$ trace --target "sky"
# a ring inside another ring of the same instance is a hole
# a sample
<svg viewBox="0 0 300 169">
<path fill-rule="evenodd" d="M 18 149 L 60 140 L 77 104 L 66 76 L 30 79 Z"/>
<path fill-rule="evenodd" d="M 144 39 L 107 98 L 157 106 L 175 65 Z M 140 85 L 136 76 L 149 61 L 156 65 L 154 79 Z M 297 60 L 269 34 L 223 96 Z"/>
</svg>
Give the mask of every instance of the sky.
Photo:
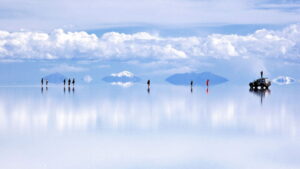
<svg viewBox="0 0 300 169">
<path fill-rule="evenodd" d="M 57 72 L 91 82 L 96 83 L 100 82 L 103 76 L 127 70 L 145 79 L 151 78 L 158 82 L 175 73 L 198 72 L 209 71 L 223 76 L 232 81 L 244 83 L 257 77 L 262 69 L 271 79 L 280 76 L 290 76 L 296 79 L 300 79 L 300 1 L 292 0 L 225 0 L 221 1 L 213 0 L 114 0 L 107 1 L 101 0 L 87 0 L 83 1 L 75 0 L 59 0 L 45 1 L 33 0 L 29 1 L 21 0 L 0 0 L 0 84 L 34 84 L 45 75 Z"/>
</svg>

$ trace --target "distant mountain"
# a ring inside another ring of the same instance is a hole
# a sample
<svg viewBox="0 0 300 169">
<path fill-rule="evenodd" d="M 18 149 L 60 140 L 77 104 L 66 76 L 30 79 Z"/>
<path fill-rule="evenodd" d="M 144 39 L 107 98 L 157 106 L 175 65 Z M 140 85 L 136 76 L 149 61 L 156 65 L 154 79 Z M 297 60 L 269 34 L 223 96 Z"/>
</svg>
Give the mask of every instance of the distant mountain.
<svg viewBox="0 0 300 169">
<path fill-rule="evenodd" d="M 285 85 L 295 83 L 296 81 L 294 78 L 286 76 L 280 76 L 272 80 L 274 83 L 281 85 Z"/>
<path fill-rule="evenodd" d="M 103 79 L 104 81 L 112 83 L 113 82 L 124 82 L 122 83 L 129 82 L 136 82 L 140 81 L 140 78 L 136 76 L 132 73 L 128 71 L 123 71 L 118 73 L 112 74 L 109 76 L 104 77 Z"/>
<path fill-rule="evenodd" d="M 67 78 L 63 75 L 59 73 L 52 73 L 54 74 L 50 74 L 42 78 L 45 80 L 48 80 L 49 83 L 53 83 L 57 84 L 59 83 L 63 83 L 63 80 Z"/>
<path fill-rule="evenodd" d="M 218 75 L 216 75 L 210 72 L 206 72 L 198 73 L 193 72 L 191 73 L 187 73 L 175 74 L 167 78 L 166 81 L 168 81 L 170 83 L 177 85 L 190 85 L 190 82 L 193 81 L 194 85 L 199 85 L 203 86 L 206 85 L 206 80 L 209 80 L 209 84 L 211 85 L 215 85 L 227 82 L 228 80 L 225 78 Z"/>
</svg>

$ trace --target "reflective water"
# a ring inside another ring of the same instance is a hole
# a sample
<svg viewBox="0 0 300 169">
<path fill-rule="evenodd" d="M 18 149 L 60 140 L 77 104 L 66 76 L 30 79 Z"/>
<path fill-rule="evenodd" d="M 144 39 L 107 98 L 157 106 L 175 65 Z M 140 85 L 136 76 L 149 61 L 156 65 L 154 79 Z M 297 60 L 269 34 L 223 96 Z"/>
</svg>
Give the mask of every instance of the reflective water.
<svg viewBox="0 0 300 169">
<path fill-rule="evenodd" d="M 300 168 L 300 106 L 299 85 L 281 86 L 272 86 L 270 91 L 249 91 L 248 86 L 236 86 L 230 83 L 207 89 L 203 87 L 194 87 L 194 88 L 169 85 L 152 85 L 148 92 L 147 86 L 139 84 L 126 88 L 114 85 L 84 86 L 69 89 L 58 86 L 51 86 L 47 88 L 34 87 L 0 87 L 0 168 L 7 169 L 94 169 L 98 168 L 115 169 L 123 168 L 130 169 L 138 169 L 142 168 L 153 169 L 189 169 L 198 168 L 212 169 L 216 168 L 221 169 L 261 168 L 266 169 L 293 169 Z"/>
</svg>

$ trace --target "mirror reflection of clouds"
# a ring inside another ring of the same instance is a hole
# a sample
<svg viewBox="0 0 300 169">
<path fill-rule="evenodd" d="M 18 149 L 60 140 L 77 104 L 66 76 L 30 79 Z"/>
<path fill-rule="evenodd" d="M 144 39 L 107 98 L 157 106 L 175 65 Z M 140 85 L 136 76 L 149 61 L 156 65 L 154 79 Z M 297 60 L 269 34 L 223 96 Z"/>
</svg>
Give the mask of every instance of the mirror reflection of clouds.
<svg viewBox="0 0 300 169">
<path fill-rule="evenodd" d="M 158 131 L 156 132 L 190 130 L 194 132 L 203 131 L 247 133 L 258 134 L 265 134 L 265 133 L 296 136 L 299 134 L 299 126 L 297 112 L 299 106 L 296 102 L 298 96 L 287 93 L 282 93 L 281 89 L 275 89 L 276 91 L 264 97 L 264 103 L 260 105 L 260 98 L 239 87 L 222 90 L 226 87 L 220 87 L 212 88 L 209 94 L 205 94 L 205 88 L 194 88 L 194 93 L 189 93 L 186 87 L 160 86 L 154 89 L 148 95 L 145 89 L 138 85 L 133 88 L 118 88 L 115 86 L 111 86 L 103 90 L 99 88 L 94 89 L 86 87 L 77 89 L 75 94 L 63 93 L 60 88 L 51 88 L 46 93 L 40 94 L 38 88 L 28 88 L 26 94 L 22 94 L 12 89 L 8 90 L 4 88 L 0 88 L 0 132 L 7 133 L 12 131 L 23 132 L 40 131 L 44 132 L 51 131 L 57 132 L 72 131 L 82 131 L 86 132 L 95 130 L 138 131 Z"/>
</svg>

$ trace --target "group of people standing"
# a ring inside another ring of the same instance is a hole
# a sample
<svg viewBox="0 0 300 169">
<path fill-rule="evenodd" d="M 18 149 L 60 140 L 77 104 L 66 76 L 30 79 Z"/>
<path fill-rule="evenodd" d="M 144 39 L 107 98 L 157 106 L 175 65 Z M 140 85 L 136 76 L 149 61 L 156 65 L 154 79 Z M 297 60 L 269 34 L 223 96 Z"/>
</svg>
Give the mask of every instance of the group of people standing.
<svg viewBox="0 0 300 169">
<path fill-rule="evenodd" d="M 66 90 L 66 85 L 68 85 L 68 90 L 70 93 L 71 89 L 71 84 L 73 85 L 72 90 L 74 94 L 75 90 L 75 79 L 74 77 L 71 81 L 70 77 L 69 79 L 65 79 L 63 80 L 64 86 L 64 93 Z M 46 79 L 42 78 L 41 81 L 41 91 L 43 94 L 44 88 L 44 83 L 46 86 L 46 92 L 48 89 L 48 83 L 49 83 L 48 79 Z"/>
<path fill-rule="evenodd" d="M 71 86 L 71 82 L 74 88 L 75 84 L 75 78 L 72 79 L 72 81 L 69 77 L 68 81 L 66 80 L 65 78 L 63 81 L 65 87 L 66 83 L 68 82 L 68 86 Z M 46 79 L 42 78 L 41 80 L 41 84 L 42 88 L 45 82 L 46 86 L 48 86 L 48 82 L 50 82 Z"/>
<path fill-rule="evenodd" d="M 70 86 L 72 82 L 73 88 L 75 85 L 75 79 L 73 77 L 72 81 L 69 77 L 68 81 L 66 80 L 65 78 L 63 82 L 64 83 L 64 87 L 65 86 L 67 82 L 68 82 L 68 86 Z"/>
<path fill-rule="evenodd" d="M 45 81 L 42 77 L 41 81 L 41 85 L 43 88 L 44 82 L 44 80 L 47 87 L 48 85 L 48 80 L 46 79 Z"/>
</svg>

